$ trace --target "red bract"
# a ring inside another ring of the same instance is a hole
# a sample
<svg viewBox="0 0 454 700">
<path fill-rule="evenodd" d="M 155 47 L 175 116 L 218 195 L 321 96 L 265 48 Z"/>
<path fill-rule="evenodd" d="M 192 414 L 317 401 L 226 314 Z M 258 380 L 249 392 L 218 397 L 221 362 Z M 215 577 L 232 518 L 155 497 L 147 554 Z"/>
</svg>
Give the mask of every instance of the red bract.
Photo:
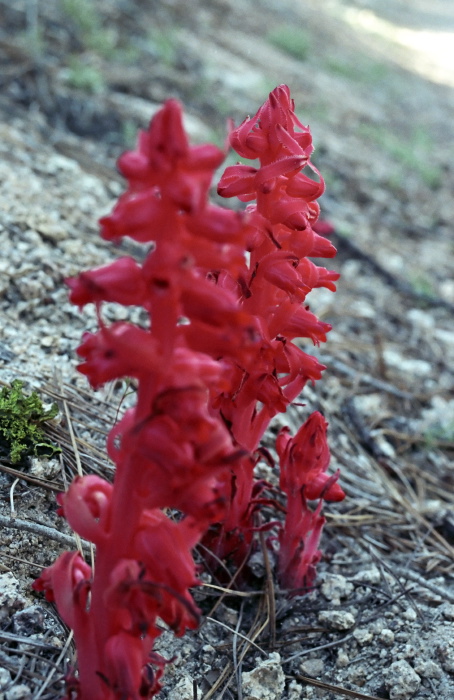
<svg viewBox="0 0 454 700">
<path fill-rule="evenodd" d="M 142 264 L 127 256 L 68 281 L 71 302 L 79 306 L 95 303 L 99 322 L 98 332 L 85 334 L 78 351 L 82 361 L 78 368 L 95 389 L 123 377 L 135 379 L 136 402 L 109 432 L 107 450 L 116 467 L 113 485 L 95 475 L 76 478 L 66 493 L 59 497 L 60 511 L 74 530 L 97 546 L 94 572 L 78 553 L 64 553 L 34 584 L 57 604 L 63 618 L 74 631 L 79 661 L 79 674 L 68 679 L 68 691 L 82 700 L 141 700 L 157 693 L 166 661 L 152 650 L 161 630 L 160 619 L 179 636 L 197 625 L 199 613 L 189 589 L 198 583 L 192 551 L 200 540 L 213 551 L 207 561 L 215 569 L 220 557 L 241 565 L 254 548 L 256 530 L 280 528 L 279 574 L 282 585 L 295 589 L 310 585 L 319 554 L 317 544 L 324 520 L 320 514 L 322 500 L 340 500 L 344 492 L 326 472 L 329 455 L 325 439 L 325 422 L 315 413 L 293 439 L 284 429 L 276 446 L 281 460 L 281 489 L 288 499 L 285 525 L 263 520 L 263 508 L 282 510 L 283 506 L 266 492 L 270 485 L 255 479 L 254 469 L 263 452 L 258 443 L 274 415 L 285 410 L 309 381 L 320 379 L 324 366 L 293 342 L 300 337 L 323 343 L 331 325 L 319 320 L 306 305 L 307 295 L 318 286 L 334 291 L 338 273 L 317 266 L 307 257 L 333 257 L 336 249 L 316 231 L 323 180 L 309 159 L 313 150 L 310 132 L 296 117 L 287 86 L 279 86 L 255 115 L 230 134 L 231 144 L 242 157 L 259 159 L 259 167 L 236 165 L 227 168 L 219 184 L 219 193 L 252 203 L 241 213 L 207 203 L 212 174 L 225 156 L 217 146 L 190 146 L 184 130 L 180 104 L 170 99 L 140 135 L 136 149 L 121 156 L 118 167 L 129 183 L 111 214 L 100 219 L 102 237 L 113 240 L 126 236 L 151 245 Z M 108 324 L 103 318 L 104 302 L 143 307 L 145 320 L 141 328 L 125 320 Z M 306 504 L 308 500 L 320 501 L 313 513 Z"/>
<path fill-rule="evenodd" d="M 279 556 L 279 577 L 282 585 L 286 588 L 295 590 L 310 587 L 315 577 L 315 567 L 321 556 L 318 545 L 325 519 L 320 514 L 323 500 L 330 501 L 340 501 L 346 496 L 337 482 L 340 473 L 330 476 L 326 473 L 330 458 L 326 435 L 327 424 L 320 412 L 314 412 L 307 420 L 294 437 L 290 437 L 288 428 L 281 429 L 276 442 L 276 447 L 280 462 L 280 487 L 287 496 L 287 513 L 284 525 L 279 536 L 280 545 Z M 316 510 L 312 511 L 307 504 L 307 500 L 319 500 Z"/>
<path fill-rule="evenodd" d="M 81 273 L 78 278 L 65 280 L 71 289 L 70 301 L 81 308 L 88 303 L 92 302 L 96 304 L 105 301 L 115 302 L 126 305 L 142 305 L 145 299 L 146 289 L 141 268 L 132 258 L 124 257 L 109 265 L 86 272 Z"/>
</svg>

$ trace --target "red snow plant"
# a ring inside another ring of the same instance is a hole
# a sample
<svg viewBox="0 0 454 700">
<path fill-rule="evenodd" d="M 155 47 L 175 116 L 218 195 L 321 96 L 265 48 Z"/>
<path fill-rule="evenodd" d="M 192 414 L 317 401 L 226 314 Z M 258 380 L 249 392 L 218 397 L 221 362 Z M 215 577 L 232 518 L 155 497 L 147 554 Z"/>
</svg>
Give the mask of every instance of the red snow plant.
<svg viewBox="0 0 454 700">
<path fill-rule="evenodd" d="M 124 154 L 117 165 L 129 184 L 110 215 L 100 219 L 102 237 L 116 242 L 125 236 L 144 244 L 145 258 L 140 264 L 128 256 L 69 280 L 71 302 L 81 307 L 92 302 L 97 308 L 99 331 L 86 334 L 78 351 L 83 361 L 78 367 L 95 389 L 114 379 L 131 378 L 136 386 L 136 403 L 111 430 L 106 448 L 116 467 L 113 485 L 95 475 L 78 477 L 59 498 L 60 510 L 74 531 L 97 547 L 94 570 L 78 552 L 65 552 L 33 585 L 55 603 L 64 621 L 73 630 L 78 652 L 78 670 L 68 682 L 68 695 L 85 700 L 138 700 L 152 697 L 159 689 L 165 660 L 152 649 L 165 625 L 179 635 L 197 626 L 199 613 L 189 589 L 198 583 L 192 550 L 203 539 L 213 557 L 240 564 L 254 548 L 254 532 L 262 527 L 275 527 L 274 545 L 278 541 L 278 576 L 283 587 L 302 590 L 312 585 L 323 518 L 320 513 L 323 500 L 341 500 L 344 495 L 336 480 L 338 475 L 327 476 L 329 453 L 326 441 L 326 422 L 315 412 L 293 438 L 283 428 L 275 445 L 281 464 L 280 486 L 288 501 L 285 523 L 264 523 L 274 504 L 282 510 L 286 499 L 266 493 L 269 485 L 254 478 L 260 440 L 274 415 L 283 412 L 309 382 L 320 378 L 324 367 L 295 342 L 298 337 L 323 342 L 331 326 L 317 318 L 305 304 L 307 294 L 316 286 L 333 290 L 338 275 L 314 264 L 308 257 L 331 257 L 336 253 L 330 241 L 314 232 L 324 183 L 309 159 L 313 149 L 310 131 L 297 120 L 287 86 L 276 88 L 255 116 L 230 133 L 230 143 L 241 157 L 259 161 L 255 167 L 238 164 L 227 168 L 218 186 L 219 195 L 253 203 L 240 213 L 207 203 L 213 173 L 226 154 L 214 145 L 190 146 L 183 127 L 180 103 L 170 99 L 140 135 L 136 150 Z M 140 326 L 128 321 L 106 322 L 102 312 L 105 301 L 144 309 L 146 321 Z"/>
</svg>

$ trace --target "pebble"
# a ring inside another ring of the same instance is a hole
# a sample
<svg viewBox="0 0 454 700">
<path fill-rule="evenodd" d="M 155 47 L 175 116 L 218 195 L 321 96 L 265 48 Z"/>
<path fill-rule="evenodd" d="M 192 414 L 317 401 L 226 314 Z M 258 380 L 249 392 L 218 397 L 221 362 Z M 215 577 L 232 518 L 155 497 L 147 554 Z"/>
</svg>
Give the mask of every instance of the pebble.
<svg viewBox="0 0 454 700">
<path fill-rule="evenodd" d="M 282 696 L 285 686 L 285 676 L 280 661 L 280 655 L 277 653 L 271 653 L 267 659 L 260 662 L 255 669 L 249 672 L 242 672 L 243 700 L 280 700 Z"/>
<path fill-rule="evenodd" d="M 28 685 L 23 684 L 13 685 L 13 687 L 5 693 L 5 700 L 31 700 L 32 694 L 30 689 Z"/>
<path fill-rule="evenodd" d="M 379 637 L 379 641 L 383 644 L 387 646 L 391 646 L 394 642 L 395 638 L 394 632 L 388 628 L 384 628 L 380 633 Z"/>
<path fill-rule="evenodd" d="M 327 574 L 323 583 L 322 582 L 321 590 L 326 599 L 338 603 L 342 599 L 348 598 L 348 597 L 352 592 L 354 588 L 353 584 L 348 581 L 344 576 L 335 574 Z"/>
<path fill-rule="evenodd" d="M 22 636 L 30 635 L 39 633 L 44 630 L 44 621 L 46 613 L 45 609 L 40 605 L 35 604 L 17 612 L 13 615 L 12 620 L 13 630 L 15 634 Z"/>
<path fill-rule="evenodd" d="M 353 631 L 353 635 L 357 642 L 362 646 L 369 644 L 373 639 L 373 635 L 370 630 L 362 628 L 358 628 Z"/>
<path fill-rule="evenodd" d="M 337 655 L 336 666 L 339 668 L 344 668 L 349 665 L 350 661 L 348 654 L 343 650 L 339 650 Z"/>
<path fill-rule="evenodd" d="M 355 619 L 351 612 L 337 610 L 332 610 L 328 611 L 323 611 L 319 613 L 318 620 L 320 623 L 325 624 L 332 629 L 341 630 L 347 630 L 352 628 L 355 623 Z"/>
<path fill-rule="evenodd" d="M 300 669 L 303 674 L 315 678 L 319 678 L 323 674 L 324 670 L 324 663 L 322 659 L 307 659 L 300 664 Z"/>
<path fill-rule="evenodd" d="M 376 585 L 380 583 L 381 579 L 381 574 L 378 568 L 374 565 L 369 568 L 363 570 L 357 573 L 351 580 L 358 583 L 367 583 L 372 585 Z"/>
<path fill-rule="evenodd" d="M 0 690 L 3 690 L 11 681 L 11 673 L 5 668 L 0 667 Z"/>
<path fill-rule="evenodd" d="M 169 700 L 193 700 L 194 696 L 194 689 L 193 680 L 190 676 L 184 675 L 179 681 L 175 687 L 169 692 L 168 697 Z"/>
<path fill-rule="evenodd" d="M 454 639 L 450 639 L 441 641 L 437 646 L 437 654 L 440 660 L 441 665 L 444 670 L 450 673 L 454 673 Z"/>
<path fill-rule="evenodd" d="M 441 606 L 440 607 L 440 611 L 442 615 L 446 620 L 453 621 L 454 619 L 454 605 L 450 603 L 445 603 Z"/>
<path fill-rule="evenodd" d="M 288 689 L 288 700 L 301 700 L 303 691 L 303 687 L 294 680 L 291 680 Z"/>
<path fill-rule="evenodd" d="M 421 683 L 421 678 L 414 670 L 407 661 L 404 660 L 394 661 L 384 675 L 385 684 L 389 691 L 390 700 L 409 700 L 419 688 Z"/>
<path fill-rule="evenodd" d="M 442 677 L 442 670 L 440 666 L 431 660 L 420 659 L 416 662 L 414 666 L 414 670 L 422 677 L 438 679 Z"/>
<path fill-rule="evenodd" d="M 20 588 L 20 584 L 11 572 L 0 574 L 0 622 L 5 621 L 16 611 L 22 609 L 27 605 L 27 601 L 19 592 Z"/>
</svg>

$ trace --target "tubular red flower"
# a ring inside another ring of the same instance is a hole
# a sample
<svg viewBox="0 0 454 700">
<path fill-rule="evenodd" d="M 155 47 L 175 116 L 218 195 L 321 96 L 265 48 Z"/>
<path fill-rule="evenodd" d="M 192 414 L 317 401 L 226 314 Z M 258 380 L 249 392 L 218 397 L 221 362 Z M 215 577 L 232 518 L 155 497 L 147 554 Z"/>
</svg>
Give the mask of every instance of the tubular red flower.
<svg viewBox="0 0 454 700">
<path fill-rule="evenodd" d="M 78 366 L 78 371 L 87 376 L 93 388 L 97 388 L 110 380 L 125 377 L 140 377 L 146 372 L 155 372 L 164 360 L 158 353 L 157 340 L 145 331 L 127 323 L 118 322 L 113 324 L 110 328 L 104 327 L 95 334 L 87 333 L 83 335 L 83 343 L 77 350 L 78 354 L 86 361 Z M 134 354 L 130 351 L 134 347 Z"/>
<path fill-rule="evenodd" d="M 111 498 L 113 485 L 94 475 L 89 475 L 84 477 L 76 477 L 60 501 L 62 508 L 60 514 L 65 516 L 73 530 L 93 543 L 98 544 L 108 536 L 111 512 Z"/>
<path fill-rule="evenodd" d="M 44 592 L 48 601 L 55 602 L 63 620 L 72 629 L 79 628 L 87 616 L 87 607 L 91 575 L 91 567 L 85 563 L 78 552 L 63 552 L 53 565 L 44 570 L 41 575 L 32 585 L 35 590 Z"/>
<path fill-rule="evenodd" d="M 131 258 L 125 257 L 105 266 L 86 272 L 82 272 L 78 277 L 65 280 L 71 290 L 70 301 L 81 308 L 86 304 L 92 302 L 98 305 L 101 301 L 114 302 L 126 305 L 142 305 L 145 300 L 146 289 L 141 273 L 141 267 Z"/>
</svg>

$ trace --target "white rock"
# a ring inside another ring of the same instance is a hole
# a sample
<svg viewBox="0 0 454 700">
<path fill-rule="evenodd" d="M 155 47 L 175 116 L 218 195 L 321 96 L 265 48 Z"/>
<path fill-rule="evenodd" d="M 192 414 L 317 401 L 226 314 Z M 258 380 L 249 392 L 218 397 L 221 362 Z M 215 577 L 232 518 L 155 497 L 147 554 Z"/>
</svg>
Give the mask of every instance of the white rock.
<svg viewBox="0 0 454 700">
<path fill-rule="evenodd" d="M 5 700 L 30 700 L 32 697 L 32 693 L 30 689 L 27 685 L 23 684 L 13 685 L 13 687 L 5 693 Z"/>
<path fill-rule="evenodd" d="M 354 576 L 352 580 L 359 583 L 368 583 L 374 585 L 379 584 L 381 579 L 381 573 L 376 565 L 372 565 L 371 567 L 360 571 Z"/>
<path fill-rule="evenodd" d="M 437 645 L 437 653 L 441 663 L 442 668 L 449 673 L 454 673 L 454 639 L 450 638 L 442 641 Z"/>
<path fill-rule="evenodd" d="M 393 663 L 385 673 L 384 678 L 386 686 L 389 690 L 389 696 L 391 700 L 408 700 L 416 693 L 420 686 L 421 682 L 421 678 L 414 670 L 406 660 L 400 660 Z"/>
<path fill-rule="evenodd" d="M 441 667 L 433 661 L 429 660 L 421 659 L 416 662 L 414 666 L 414 670 L 422 677 L 438 679 L 442 677 L 443 673 Z"/>
<path fill-rule="evenodd" d="M 379 636 L 379 638 L 380 642 L 387 646 L 391 646 L 394 642 L 395 636 L 393 631 L 387 628 L 383 628 Z"/>
<path fill-rule="evenodd" d="M 319 678 L 323 674 L 324 670 L 324 663 L 322 659 L 307 659 L 300 664 L 300 669 L 303 674 L 315 678 Z"/>
<path fill-rule="evenodd" d="M 338 610 L 334 610 L 330 611 L 323 611 L 319 613 L 318 618 L 319 622 L 326 625 L 332 629 L 341 630 L 347 630 L 354 626 L 355 622 L 355 618 L 350 612 Z"/>
<path fill-rule="evenodd" d="M 352 592 L 354 587 L 343 575 L 327 574 L 325 580 L 321 586 L 321 590 L 326 599 L 333 601 L 338 601 L 343 598 L 347 598 Z"/>
<path fill-rule="evenodd" d="M 193 679 L 188 676 L 183 676 L 179 681 L 175 687 L 169 692 L 168 697 L 169 700 L 193 700 L 194 694 Z"/>
<path fill-rule="evenodd" d="M 288 700 L 301 700 L 302 697 L 303 687 L 294 680 L 292 680 L 289 685 L 288 692 Z"/>
<path fill-rule="evenodd" d="M 5 668 L 1 668 L 0 666 L 0 690 L 3 690 L 11 681 L 11 673 Z"/>
<path fill-rule="evenodd" d="M 348 654 L 343 650 L 341 648 L 338 652 L 337 656 L 336 665 L 339 668 L 344 668 L 349 665 L 350 661 Z"/>
<path fill-rule="evenodd" d="M 277 653 L 271 653 L 267 659 L 260 662 L 256 668 L 249 672 L 242 673 L 243 700 L 280 700 L 285 686 L 285 676 L 280 661 L 280 655 Z"/>
<path fill-rule="evenodd" d="M 426 311 L 416 308 L 412 308 L 406 314 L 409 321 L 420 328 L 426 330 L 431 329 L 435 326 L 435 321 L 431 314 Z"/>
<path fill-rule="evenodd" d="M 416 620 L 417 618 L 417 614 L 414 608 L 410 607 L 403 612 L 402 616 L 408 621 L 412 622 Z"/>
<path fill-rule="evenodd" d="M 20 588 L 20 584 L 11 572 L 0 574 L 0 622 L 6 621 L 15 611 L 20 610 L 27 606 L 28 604 L 27 600 L 19 593 Z"/>
<path fill-rule="evenodd" d="M 402 355 L 395 349 L 389 347 L 384 349 L 383 353 L 384 359 L 387 365 L 396 369 L 402 372 L 407 372 L 413 375 L 426 376 L 430 375 L 432 371 L 432 364 L 424 360 L 408 358 Z"/>
<path fill-rule="evenodd" d="M 373 638 L 373 634 L 367 629 L 361 628 L 357 628 L 359 629 L 354 630 L 353 635 L 356 640 L 361 646 L 369 644 Z"/>
</svg>

